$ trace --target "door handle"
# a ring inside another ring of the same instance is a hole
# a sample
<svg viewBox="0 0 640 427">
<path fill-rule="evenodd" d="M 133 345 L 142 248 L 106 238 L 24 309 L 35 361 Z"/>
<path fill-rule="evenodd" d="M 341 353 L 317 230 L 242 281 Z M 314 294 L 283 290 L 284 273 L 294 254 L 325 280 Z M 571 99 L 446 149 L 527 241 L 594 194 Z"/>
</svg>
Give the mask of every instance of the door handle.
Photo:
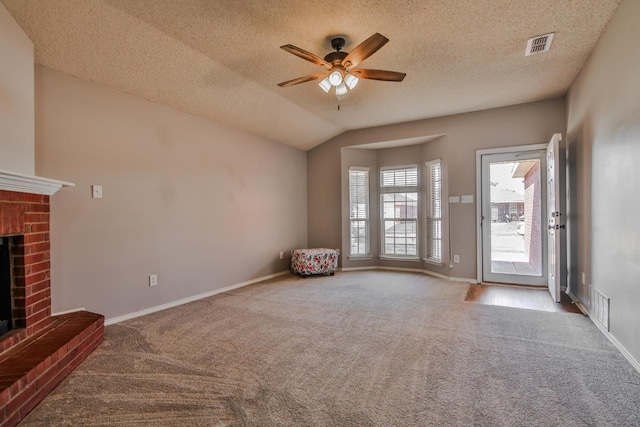
<svg viewBox="0 0 640 427">
<path fill-rule="evenodd" d="M 565 229 L 565 225 L 559 225 L 555 224 L 557 225 L 548 225 L 548 228 L 549 230 L 554 229 L 558 230 L 559 229 Z"/>
</svg>

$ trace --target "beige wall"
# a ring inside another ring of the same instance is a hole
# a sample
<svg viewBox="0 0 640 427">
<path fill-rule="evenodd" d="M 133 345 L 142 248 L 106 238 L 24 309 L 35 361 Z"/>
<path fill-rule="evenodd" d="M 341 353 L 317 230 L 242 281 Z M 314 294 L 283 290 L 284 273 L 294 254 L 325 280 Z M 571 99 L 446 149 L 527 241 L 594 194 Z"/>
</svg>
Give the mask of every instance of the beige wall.
<svg viewBox="0 0 640 427">
<path fill-rule="evenodd" d="M 640 80 L 640 27 L 638 23 L 640 16 L 640 1 L 626 0 L 620 5 L 582 71 L 571 87 L 568 97 L 568 134 L 571 174 L 577 193 L 572 199 L 572 210 L 575 229 L 573 243 L 578 265 L 571 284 L 572 289 L 584 302 L 588 303 L 588 283 L 610 298 L 610 332 L 636 360 L 640 362 L 640 260 L 640 223 L 638 219 L 640 200 L 638 189 L 640 182 Z M 586 275 L 585 285 L 581 281 L 582 271 Z"/>
<path fill-rule="evenodd" d="M 288 269 L 288 260 L 278 260 L 279 252 L 306 246 L 306 153 L 241 131 L 208 121 L 37 65 L 36 70 L 36 165 L 38 174 L 75 182 L 77 187 L 63 189 L 52 198 L 52 300 L 54 312 L 84 307 L 110 318 L 131 313 Z M 91 199 L 91 184 L 103 185 L 104 199 Z M 148 287 L 149 274 L 158 274 L 158 287 Z"/>
<path fill-rule="evenodd" d="M 477 112 L 347 132 L 323 144 L 308 152 L 308 179 L 309 245 L 313 247 L 340 247 L 344 240 L 341 202 L 342 198 L 341 177 L 341 148 L 385 141 L 441 135 L 446 136 L 423 144 L 421 162 L 435 158 L 442 157 L 446 188 L 443 194 L 444 201 L 448 200 L 448 195 L 476 194 L 476 150 L 488 148 L 546 143 L 555 132 L 565 133 L 565 100 L 557 99 Z M 476 278 L 476 215 L 475 204 L 457 204 L 451 210 L 452 250 L 461 257 L 461 263 L 449 268 L 448 250 L 445 249 L 445 267 L 394 262 L 393 266 L 428 269 L 453 277 Z M 348 247 L 342 247 L 343 253 L 348 253 Z M 388 152 L 387 157 L 396 156 Z"/>
<path fill-rule="evenodd" d="M 4 6 L 0 2 L 0 169 L 30 175 L 34 175 L 34 65 L 33 44 L 11 16 Z"/>
</svg>

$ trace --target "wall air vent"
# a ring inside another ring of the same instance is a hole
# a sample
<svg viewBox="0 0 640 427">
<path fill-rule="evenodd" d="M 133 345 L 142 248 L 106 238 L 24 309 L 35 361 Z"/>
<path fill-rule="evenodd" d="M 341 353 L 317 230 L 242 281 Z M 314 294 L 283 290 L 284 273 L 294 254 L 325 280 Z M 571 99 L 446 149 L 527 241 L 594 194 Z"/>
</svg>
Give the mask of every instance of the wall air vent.
<svg viewBox="0 0 640 427">
<path fill-rule="evenodd" d="M 591 285 L 589 287 L 590 295 L 590 299 L 589 310 L 590 316 L 600 323 L 607 331 L 609 331 L 610 309 L 610 299 L 603 294 Z"/>
<path fill-rule="evenodd" d="M 534 54 L 545 52 L 549 50 L 555 33 L 548 33 L 550 34 L 541 35 L 528 39 L 525 56 L 535 55 Z"/>
</svg>

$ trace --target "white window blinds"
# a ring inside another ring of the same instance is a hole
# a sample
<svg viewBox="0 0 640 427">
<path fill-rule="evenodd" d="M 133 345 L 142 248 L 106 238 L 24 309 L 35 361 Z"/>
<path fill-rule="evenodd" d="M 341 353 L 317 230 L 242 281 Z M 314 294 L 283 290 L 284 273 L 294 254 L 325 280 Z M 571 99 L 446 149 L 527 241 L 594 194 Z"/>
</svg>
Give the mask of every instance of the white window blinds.
<svg viewBox="0 0 640 427">
<path fill-rule="evenodd" d="M 387 168 L 380 170 L 381 211 L 382 235 L 382 255 L 407 258 L 416 258 L 418 254 L 418 208 L 419 204 L 418 179 L 418 166 L 406 166 L 405 167 Z"/>
<path fill-rule="evenodd" d="M 369 253 L 369 168 L 349 168 L 349 199 L 350 221 L 350 256 L 367 256 Z"/>
<path fill-rule="evenodd" d="M 429 205 L 427 219 L 427 260 L 438 263 L 442 263 L 442 173 L 441 162 L 439 159 L 427 163 L 427 174 L 429 197 Z"/>
<path fill-rule="evenodd" d="M 381 187 L 418 187 L 418 168 L 415 166 L 401 168 L 385 169 L 380 170 L 380 182 Z"/>
</svg>

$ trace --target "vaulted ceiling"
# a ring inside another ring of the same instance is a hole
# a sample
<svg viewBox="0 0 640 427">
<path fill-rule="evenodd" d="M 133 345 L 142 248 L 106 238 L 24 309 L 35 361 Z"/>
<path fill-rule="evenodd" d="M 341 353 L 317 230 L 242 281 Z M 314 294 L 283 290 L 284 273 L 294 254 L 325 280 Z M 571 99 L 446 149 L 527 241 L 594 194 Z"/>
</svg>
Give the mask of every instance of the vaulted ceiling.
<svg viewBox="0 0 640 427">
<path fill-rule="evenodd" d="M 251 0 L 0 0 L 34 42 L 36 63 L 202 117 L 221 122 L 306 151 L 347 130 L 383 125 L 541 100 L 563 95 L 585 62 L 620 0 L 365 0 L 361 1 Z M 323 71 L 320 67 L 278 48 L 290 43 L 322 57 L 331 51 L 330 38 L 337 35 L 345 36 L 347 52 L 378 31 L 391 41 L 360 65 L 364 68 L 384 69 L 408 73 L 403 83 L 363 80 L 342 102 L 321 90 L 315 81 L 281 89 L 279 82 Z M 556 32 L 549 52 L 525 57 L 524 52 L 529 37 Z"/>
</svg>

